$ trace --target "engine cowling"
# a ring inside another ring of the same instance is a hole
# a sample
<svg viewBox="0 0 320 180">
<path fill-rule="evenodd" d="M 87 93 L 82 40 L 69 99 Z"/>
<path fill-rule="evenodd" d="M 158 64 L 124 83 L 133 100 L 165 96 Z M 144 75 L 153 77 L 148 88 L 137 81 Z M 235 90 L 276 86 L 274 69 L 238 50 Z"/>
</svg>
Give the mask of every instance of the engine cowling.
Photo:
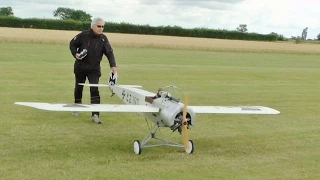
<svg viewBox="0 0 320 180">
<path fill-rule="evenodd" d="M 180 126 L 182 121 L 183 111 L 182 113 L 183 107 L 184 105 L 181 103 L 173 103 L 169 105 L 168 105 L 164 108 L 161 109 L 160 114 L 161 121 L 168 127 L 174 127 L 179 125 Z M 194 111 L 190 108 L 187 107 L 187 114 L 186 118 L 188 123 L 188 125 L 194 125 L 195 123 L 195 115 Z"/>
</svg>

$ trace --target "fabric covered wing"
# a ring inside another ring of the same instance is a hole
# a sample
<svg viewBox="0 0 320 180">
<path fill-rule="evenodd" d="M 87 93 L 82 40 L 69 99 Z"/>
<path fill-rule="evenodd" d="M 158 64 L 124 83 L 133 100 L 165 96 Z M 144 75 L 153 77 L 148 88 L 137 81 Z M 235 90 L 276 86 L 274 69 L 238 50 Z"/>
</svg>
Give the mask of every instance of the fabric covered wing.
<svg viewBox="0 0 320 180">
<path fill-rule="evenodd" d="M 279 114 L 280 112 L 274 109 L 268 107 L 260 106 L 187 106 L 191 108 L 192 108 L 195 113 L 208 113 L 227 114 Z"/>
<path fill-rule="evenodd" d="M 89 104 L 91 105 L 85 104 L 68 104 L 50 103 L 30 102 L 15 102 L 15 104 L 20 105 L 27 106 L 39 109 L 51 111 L 75 111 L 84 112 L 82 111 L 89 112 L 95 111 L 102 112 L 159 112 L 159 108 L 151 107 L 152 106 L 136 105 L 128 105 L 108 104 Z"/>
</svg>

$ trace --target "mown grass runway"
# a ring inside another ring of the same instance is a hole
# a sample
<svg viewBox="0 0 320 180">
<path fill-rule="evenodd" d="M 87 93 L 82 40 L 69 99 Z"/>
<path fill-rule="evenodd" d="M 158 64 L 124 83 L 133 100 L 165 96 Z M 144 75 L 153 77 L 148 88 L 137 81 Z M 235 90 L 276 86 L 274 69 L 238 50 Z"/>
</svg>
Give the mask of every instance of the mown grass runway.
<svg viewBox="0 0 320 180">
<path fill-rule="evenodd" d="M 0 92 L 0 117 L 0 176 L 4 179 L 212 179 L 319 179 L 320 144 L 319 140 L 320 132 L 319 110 L 320 106 L 319 86 L 320 68 L 319 55 L 297 54 L 233 52 L 219 52 L 209 51 L 115 46 L 114 49 L 118 65 L 119 84 L 141 84 L 146 90 L 155 91 L 160 86 L 173 84 L 179 87 L 179 92 L 189 94 L 191 105 L 263 105 L 275 108 L 282 113 L 278 115 L 197 115 L 197 125 L 190 130 L 190 137 L 195 143 L 195 153 L 191 155 L 184 154 L 183 149 L 167 147 L 144 149 L 139 157 L 133 153 L 132 141 L 143 137 L 148 130 L 144 119 L 132 113 L 101 113 L 102 125 L 93 124 L 90 120 L 90 113 L 81 113 L 78 117 L 74 117 L 68 112 L 50 112 L 14 105 L 15 101 L 60 102 L 73 103 L 73 60 L 66 44 L 41 44 L 9 42 L 1 42 L 0 47 L 0 75 L 1 79 Z M 109 90 L 100 88 L 103 103 L 122 103 L 115 97 L 111 98 Z M 101 83 L 106 82 L 109 71 L 107 62 L 105 57 L 101 67 L 103 72 Z M 89 103 L 89 88 L 84 88 L 84 102 Z M 181 138 L 176 132 L 172 137 L 179 142 Z M 171 134 L 166 129 L 163 134 Z"/>
</svg>

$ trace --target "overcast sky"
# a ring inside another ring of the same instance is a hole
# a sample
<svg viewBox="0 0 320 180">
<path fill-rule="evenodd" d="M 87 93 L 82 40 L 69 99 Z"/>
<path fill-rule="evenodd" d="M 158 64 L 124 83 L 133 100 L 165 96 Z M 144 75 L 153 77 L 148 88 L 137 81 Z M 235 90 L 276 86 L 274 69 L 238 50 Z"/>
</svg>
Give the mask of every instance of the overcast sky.
<svg viewBox="0 0 320 180">
<path fill-rule="evenodd" d="M 12 7 L 15 16 L 23 18 L 35 17 L 40 18 L 53 18 L 53 11 L 60 7 L 65 7 L 82 10 L 95 17 L 99 16 L 103 18 L 107 21 L 116 22 L 124 22 L 144 25 L 148 24 L 152 26 L 169 25 L 176 25 L 185 28 L 200 28 L 221 29 L 234 30 L 241 24 L 247 24 L 248 31 L 264 34 L 268 34 L 274 32 L 284 35 L 285 37 L 300 36 L 304 28 L 308 27 L 308 38 L 313 39 L 320 33 L 320 0 L 0 0 L 0 7 Z"/>
</svg>

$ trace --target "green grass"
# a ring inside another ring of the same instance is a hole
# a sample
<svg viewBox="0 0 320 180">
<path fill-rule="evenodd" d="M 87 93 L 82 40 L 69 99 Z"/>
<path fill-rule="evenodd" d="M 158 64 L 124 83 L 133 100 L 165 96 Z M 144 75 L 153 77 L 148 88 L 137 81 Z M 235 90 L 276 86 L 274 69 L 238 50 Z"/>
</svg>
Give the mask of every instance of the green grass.
<svg viewBox="0 0 320 180">
<path fill-rule="evenodd" d="M 191 155 L 184 154 L 184 149 L 167 147 L 143 149 L 141 156 L 133 154 L 132 142 L 143 137 L 148 130 L 144 119 L 131 113 L 101 113 L 102 125 L 93 124 L 90 120 L 90 113 L 81 113 L 78 117 L 74 117 L 68 112 L 52 112 L 14 105 L 15 101 L 61 102 L 73 103 L 73 61 L 67 45 L 60 45 L 17 43 L 0 43 L 0 75 L 1 79 L 0 92 L 0 179 L 212 179 L 319 179 L 320 157 L 319 85 L 320 69 L 319 55 L 226 52 L 199 51 L 130 47 L 114 47 L 118 65 L 119 84 L 141 84 L 146 90 L 155 91 L 160 86 L 173 84 L 179 87 L 179 92 L 190 94 L 190 105 L 266 105 L 282 112 L 278 115 L 198 115 L 196 125 L 190 132 L 190 137 L 195 143 L 195 153 Z M 108 89 L 100 89 L 103 103 L 122 103 L 115 97 L 111 98 Z M 101 83 L 106 82 L 109 71 L 105 56 L 101 67 L 103 72 Z M 89 89 L 84 88 L 84 102 L 89 103 Z M 175 133 L 172 138 L 179 141 L 181 137 Z M 165 134 L 170 134 L 168 130 L 164 130 Z"/>
</svg>

